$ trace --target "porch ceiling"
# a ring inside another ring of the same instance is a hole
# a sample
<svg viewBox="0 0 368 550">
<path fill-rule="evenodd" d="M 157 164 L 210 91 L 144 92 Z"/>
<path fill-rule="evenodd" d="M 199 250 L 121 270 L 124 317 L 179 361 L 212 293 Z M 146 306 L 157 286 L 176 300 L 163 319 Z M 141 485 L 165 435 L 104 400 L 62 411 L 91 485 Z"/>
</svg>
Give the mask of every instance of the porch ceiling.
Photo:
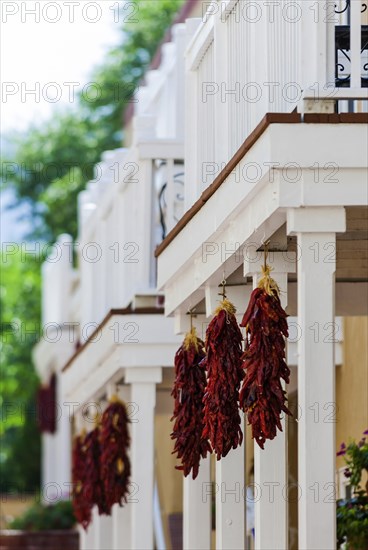
<svg viewBox="0 0 368 550">
<path fill-rule="evenodd" d="M 258 249 L 264 239 L 269 239 L 276 231 L 280 241 L 279 250 L 296 250 L 296 238 L 286 236 L 286 212 L 288 208 L 341 206 L 346 208 L 346 232 L 337 236 L 337 262 L 336 281 L 343 283 L 366 283 L 368 279 L 368 226 L 366 149 L 368 151 L 366 117 L 349 115 L 345 122 L 327 115 L 320 118 L 313 116 L 308 123 L 290 123 L 270 122 L 247 148 L 243 146 L 243 155 L 237 154 L 179 224 L 158 249 L 158 286 L 166 292 L 165 314 L 170 315 L 176 312 L 183 313 L 203 300 L 205 285 L 216 286 L 222 280 L 224 270 L 228 281 L 234 284 L 245 282 L 239 262 L 239 250 Z M 249 167 L 258 168 L 261 176 L 250 181 L 242 176 Z M 332 167 L 335 173 L 330 177 Z M 357 146 L 347 147 L 349 143 Z M 295 281 L 295 275 L 289 278 Z"/>
</svg>

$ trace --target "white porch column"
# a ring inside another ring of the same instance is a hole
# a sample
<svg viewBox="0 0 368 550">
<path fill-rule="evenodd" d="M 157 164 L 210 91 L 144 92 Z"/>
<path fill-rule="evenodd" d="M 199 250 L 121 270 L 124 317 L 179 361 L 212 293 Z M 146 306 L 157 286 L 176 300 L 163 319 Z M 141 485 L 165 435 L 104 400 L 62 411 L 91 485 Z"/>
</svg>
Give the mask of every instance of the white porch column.
<svg viewBox="0 0 368 550">
<path fill-rule="evenodd" d="M 92 511 L 92 515 L 90 524 L 86 532 L 81 525 L 78 525 L 78 529 L 80 538 L 80 550 L 98 550 L 98 546 L 96 544 L 96 535 L 95 531 L 96 521 L 98 517 L 97 509 L 95 506 Z M 83 428 L 87 430 L 89 425 L 83 415 L 80 408 L 75 415 L 75 420 L 76 434 L 80 434 Z"/>
<path fill-rule="evenodd" d="M 113 523 L 112 516 L 104 515 L 99 515 L 96 505 L 93 510 L 94 539 L 94 545 L 95 550 L 112 550 L 112 543 Z M 100 402 L 100 408 L 103 412 L 108 404 L 108 403 L 104 400 Z M 89 418 L 88 426 L 90 430 L 94 428 L 94 427 Z M 88 420 L 88 417 L 85 418 Z"/>
<path fill-rule="evenodd" d="M 335 298 L 334 279 L 336 264 L 336 232 L 345 232 L 345 208 L 327 208 L 316 208 L 290 209 L 287 214 L 287 225 L 288 233 L 298 234 L 298 320 L 301 332 L 301 337 L 298 343 L 298 396 L 301 413 L 301 417 L 298 424 L 298 460 L 300 496 L 299 505 L 299 548 L 310 550 L 332 550 L 336 544 L 335 473 L 335 425 L 336 420 L 335 389 L 334 330 L 334 302 Z"/>
<path fill-rule="evenodd" d="M 227 456 L 216 463 L 216 550 L 243 550 L 245 547 L 245 475 L 245 440 L 243 444 L 235 450 L 231 450 Z M 241 428 L 244 435 L 244 415 L 240 410 L 240 414 L 242 419 Z"/>
<path fill-rule="evenodd" d="M 80 539 L 80 550 L 97 550 L 97 547 L 95 545 L 95 532 L 93 519 L 87 530 L 87 532 L 84 530 L 82 526 L 78 526 L 78 528 Z"/>
<path fill-rule="evenodd" d="M 183 550 L 207 550 L 211 548 L 211 496 L 212 492 L 211 488 L 210 471 L 210 456 L 201 460 L 198 476 L 194 481 L 190 475 L 184 478 L 183 495 Z"/>
<path fill-rule="evenodd" d="M 277 433 L 276 439 L 266 441 L 264 451 L 254 442 L 254 470 L 255 492 L 255 506 L 255 550 L 265 549 L 284 550 L 288 549 L 288 506 L 286 489 L 288 481 L 287 472 L 287 428 L 284 415 L 281 421 L 283 431 Z M 288 272 L 295 272 L 295 254 L 283 252 L 270 252 L 267 262 L 273 269 L 271 275 L 280 287 L 280 300 L 283 308 L 287 307 L 287 284 Z M 264 260 L 261 258 L 256 261 L 247 259 L 244 264 L 244 275 L 253 274 L 253 287 L 257 286 Z"/>
<path fill-rule="evenodd" d="M 103 515 L 98 515 L 97 507 L 95 507 L 93 511 L 93 518 L 94 530 L 95 544 L 94 548 L 97 550 L 112 550 L 113 521 L 111 516 Z"/>
<path fill-rule="evenodd" d="M 226 10 L 225 4 L 220 2 L 220 10 L 214 16 L 214 46 L 214 66 L 215 82 L 220 86 L 228 81 L 228 35 L 228 26 L 224 21 Z M 229 161 L 229 113 L 228 108 L 230 99 L 228 95 L 224 100 L 223 93 L 217 93 L 214 99 L 215 101 L 215 161 L 220 167 Z M 206 186 L 210 183 L 209 181 Z"/>
<path fill-rule="evenodd" d="M 216 462 L 216 550 L 243 550 L 245 546 L 245 501 L 246 497 L 245 480 L 245 452 L 244 413 L 240 410 L 241 426 L 244 436 L 243 444 L 235 450 L 231 450 L 227 456 Z M 225 290 L 227 297 L 236 307 L 238 314 L 242 311 L 248 290 L 243 286 L 229 287 Z M 210 316 L 220 302 L 218 286 L 205 286 L 206 315 Z"/>
<path fill-rule="evenodd" d="M 68 408 L 64 406 L 65 396 L 65 380 L 61 373 L 57 372 L 57 420 L 56 445 L 56 456 L 54 456 L 56 467 L 57 480 L 61 487 L 64 499 L 68 492 L 68 488 L 71 481 L 71 457 L 72 453 L 71 444 L 71 418 L 68 413 Z"/>
<path fill-rule="evenodd" d="M 112 550 L 130 550 L 131 546 L 131 508 L 132 504 L 128 503 L 121 507 L 117 504 L 114 505 L 112 509 Z M 130 401 L 130 395 L 129 388 L 126 386 L 118 385 L 116 393 L 126 404 Z"/>
<path fill-rule="evenodd" d="M 125 384 L 131 384 L 131 400 L 138 408 L 138 422 L 133 422 L 131 426 L 131 443 L 132 481 L 135 501 L 128 504 L 131 508 L 132 520 L 132 531 L 131 550 L 153 550 L 154 546 L 153 533 L 153 496 L 154 474 L 154 413 L 156 398 L 156 384 L 162 382 L 162 369 L 158 367 L 145 368 L 141 367 L 126 368 Z"/>
<path fill-rule="evenodd" d="M 50 505 L 50 501 L 47 502 L 45 487 L 46 489 L 49 483 L 55 483 L 55 444 L 54 446 L 55 439 L 55 435 L 47 432 L 42 434 L 42 490 L 41 492 L 43 500 Z"/>
</svg>

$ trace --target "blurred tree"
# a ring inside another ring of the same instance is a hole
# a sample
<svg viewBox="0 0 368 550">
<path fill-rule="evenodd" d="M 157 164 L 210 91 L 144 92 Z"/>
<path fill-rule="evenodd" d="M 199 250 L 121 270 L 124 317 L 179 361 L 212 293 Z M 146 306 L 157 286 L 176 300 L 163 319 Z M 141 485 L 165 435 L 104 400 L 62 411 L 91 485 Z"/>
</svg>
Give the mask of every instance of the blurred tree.
<svg viewBox="0 0 368 550">
<path fill-rule="evenodd" d="M 102 64 L 92 74 L 91 80 L 99 85 L 101 92 L 93 102 L 81 93 L 73 109 L 56 112 L 50 121 L 41 125 L 30 127 L 26 133 L 13 137 L 12 154 L 2 165 L 2 185 L 14 188 L 17 201 L 29 203 L 33 231 L 29 238 L 53 242 L 61 232 L 77 236 L 77 195 L 93 176 L 93 166 L 98 162 L 103 151 L 121 146 L 123 135 L 122 128 L 124 112 L 158 45 L 185 0 L 131 0 L 122 6 L 118 19 L 122 22 L 120 44 L 111 50 Z M 25 336 L 22 327 L 40 326 L 40 261 L 28 256 L 23 259 L 19 253 L 9 257 L 2 257 L 1 304 L 1 349 L 2 363 L 0 391 L 2 416 L 0 426 L 2 441 L 0 452 L 1 489 L 24 490 L 31 491 L 38 487 L 40 478 L 40 438 L 36 427 L 34 397 L 38 380 L 32 364 L 31 351 L 36 339 L 37 328 L 34 338 Z"/>
<path fill-rule="evenodd" d="M 101 96 L 94 101 L 87 102 L 85 96 L 81 95 L 81 103 L 86 107 L 88 112 L 97 116 L 99 120 L 103 119 L 109 130 L 109 135 L 120 142 L 122 135 L 122 123 L 124 111 L 131 100 L 133 94 L 153 56 L 168 27 L 183 4 L 185 0 L 133 0 L 126 7 L 122 6 L 119 20 L 124 21 L 122 28 L 122 44 L 114 48 L 108 53 L 106 61 L 93 72 L 92 81 L 98 83 L 101 89 Z"/>
<path fill-rule="evenodd" d="M 1 255 L 0 310 L 0 357 L 1 361 L 0 374 L 0 398 L 1 414 L 0 433 L 1 437 L 0 462 L 1 490 L 35 491 L 39 485 L 40 471 L 39 463 L 40 457 L 40 439 L 36 423 L 35 391 L 38 385 L 38 378 L 32 365 L 32 348 L 40 335 L 40 259 L 27 256 L 19 250 L 13 255 Z"/>
<path fill-rule="evenodd" d="M 61 231 L 76 236 L 76 197 L 93 175 L 93 165 L 98 162 L 103 151 L 121 146 L 123 137 L 122 128 L 124 111 L 166 31 L 185 0 L 132 0 L 127 4 L 122 4 L 119 19 L 122 23 L 120 44 L 111 50 L 102 64 L 91 74 L 91 82 L 97 83 L 99 92 L 94 99 L 80 92 L 74 109 L 56 113 L 48 123 L 29 128 L 27 134 L 16 137 L 16 151 L 13 158 L 3 164 L 2 184 L 14 186 L 18 200 L 28 201 L 31 206 L 31 214 L 36 222 L 36 230 L 31 236 L 53 241 Z"/>
</svg>

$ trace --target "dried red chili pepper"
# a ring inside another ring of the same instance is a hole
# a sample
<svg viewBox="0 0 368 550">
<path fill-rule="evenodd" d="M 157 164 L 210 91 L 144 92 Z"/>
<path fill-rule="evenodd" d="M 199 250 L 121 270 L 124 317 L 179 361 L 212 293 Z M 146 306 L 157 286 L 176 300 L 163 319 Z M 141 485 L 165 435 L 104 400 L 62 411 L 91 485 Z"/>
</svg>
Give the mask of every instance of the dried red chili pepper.
<svg viewBox="0 0 368 550">
<path fill-rule="evenodd" d="M 37 417 L 39 430 L 43 433 L 55 433 L 56 429 L 57 416 L 56 387 L 56 374 L 53 373 L 48 385 L 43 385 L 39 387 L 37 395 Z"/>
<path fill-rule="evenodd" d="M 245 350 L 243 356 L 243 367 L 245 371 L 245 377 L 239 396 L 240 406 L 247 414 L 248 421 L 252 426 L 252 436 L 263 450 L 266 439 L 273 439 L 277 433 L 277 428 L 282 431 L 280 416 L 282 412 L 292 415 L 285 404 L 287 400 L 286 393 L 281 386 L 281 378 L 288 384 L 290 372 L 285 360 L 285 340 L 288 336 L 287 314 L 282 308 L 279 297 L 279 289 L 276 283 L 270 276 L 270 266 L 263 266 L 263 276 L 257 288 L 253 290 L 248 307 L 244 315 L 240 326 L 246 327 Z"/>
<path fill-rule="evenodd" d="M 84 495 L 85 499 L 90 503 L 92 509 L 94 505 L 97 505 L 99 514 L 110 515 L 111 511 L 106 502 L 104 486 L 101 476 L 101 457 L 100 430 L 99 426 L 97 426 L 86 435 L 83 445 L 85 453 L 85 470 Z"/>
<path fill-rule="evenodd" d="M 104 487 L 106 502 L 109 509 L 117 502 L 121 507 L 126 502 L 129 491 L 131 468 L 128 452 L 130 444 L 130 439 L 128 427 L 129 420 L 125 404 L 114 396 L 102 416 L 101 425 L 101 444 L 102 448 L 101 461 L 101 475 Z"/>
<path fill-rule="evenodd" d="M 206 357 L 203 362 L 208 372 L 208 377 L 206 391 L 203 399 L 204 405 L 204 428 L 202 437 L 208 438 L 214 451 L 219 459 L 226 456 L 231 449 L 241 445 L 243 438 L 241 427 L 241 420 L 238 407 L 239 389 L 241 381 L 245 375 L 242 366 L 242 336 L 235 317 L 236 308 L 225 298 L 217 309 L 214 317 L 207 328 L 206 337 Z"/>
<path fill-rule="evenodd" d="M 84 445 L 85 433 L 83 433 L 74 438 L 72 454 L 72 502 L 74 514 L 77 521 L 86 530 L 91 521 L 91 515 L 92 507 L 90 502 L 86 499 L 85 494 L 86 470 L 86 451 Z"/>
<path fill-rule="evenodd" d="M 206 374 L 204 365 L 200 364 L 205 356 L 204 345 L 203 341 L 197 337 L 194 326 L 187 335 L 175 356 L 175 379 L 173 389 L 171 393 L 175 401 L 174 410 L 171 421 L 175 420 L 173 431 L 170 438 L 176 441 L 173 453 L 177 453 L 177 458 L 181 460 L 181 465 L 176 468 L 183 471 L 184 476 L 188 476 L 192 470 L 192 479 L 197 478 L 201 456 L 204 459 L 211 450 L 208 440 L 201 436 L 204 428 L 203 407 L 203 400 L 206 384 Z"/>
</svg>

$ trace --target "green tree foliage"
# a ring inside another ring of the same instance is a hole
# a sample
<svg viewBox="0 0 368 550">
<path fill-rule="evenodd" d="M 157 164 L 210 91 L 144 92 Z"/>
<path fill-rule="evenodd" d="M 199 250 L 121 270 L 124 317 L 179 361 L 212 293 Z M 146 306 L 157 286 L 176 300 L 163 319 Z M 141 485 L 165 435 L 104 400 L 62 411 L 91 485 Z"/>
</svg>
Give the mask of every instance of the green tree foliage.
<svg viewBox="0 0 368 550">
<path fill-rule="evenodd" d="M 40 263 L 38 259 L 23 255 L 20 250 L 15 254 L 1 257 L 0 314 L 0 328 L 1 332 L 0 349 L 1 366 L 0 375 L 0 397 L 1 413 L 0 434 L 2 439 L 0 452 L 1 484 L 2 490 L 36 490 L 39 483 L 40 440 L 36 424 L 35 392 L 38 385 L 38 378 L 32 365 L 32 349 L 39 337 L 40 331 Z"/>
<path fill-rule="evenodd" d="M 143 75 L 167 29 L 170 25 L 174 17 L 183 4 L 184 0 L 132 0 L 120 14 L 120 20 L 125 22 L 122 28 L 122 36 L 123 48 L 119 45 L 111 50 L 103 64 L 95 70 L 92 76 L 92 81 L 98 83 L 101 89 L 101 97 L 91 102 L 87 102 L 85 97 L 81 95 L 81 101 L 88 111 L 98 115 L 98 120 L 103 119 L 109 130 L 111 136 L 120 139 L 124 111 Z"/>
<path fill-rule="evenodd" d="M 33 235 L 53 242 L 61 231 L 76 236 L 76 195 L 84 188 L 87 181 L 93 177 L 93 165 L 98 162 L 103 151 L 121 146 L 123 115 L 136 87 L 141 79 L 167 29 L 184 0 L 132 0 L 126 5 L 122 4 L 119 20 L 122 24 L 120 44 L 111 50 L 102 64 L 91 74 L 91 82 L 96 83 L 96 98 L 80 93 L 72 110 L 57 111 L 50 122 L 37 127 L 31 127 L 25 135 L 17 136 L 15 156 L 3 166 L 3 180 L 6 184 L 14 186 L 18 200 L 27 200 L 32 207 L 32 215 L 37 222 L 37 231 Z"/>
<path fill-rule="evenodd" d="M 2 185 L 13 187 L 18 201 L 29 203 L 32 226 L 35 228 L 30 238 L 52 243 L 61 232 L 77 236 L 77 195 L 93 177 L 93 166 L 98 162 L 103 151 L 121 146 L 123 137 L 122 128 L 124 112 L 133 94 L 167 29 L 185 0 L 131 0 L 126 5 L 122 4 L 119 20 L 122 24 L 119 44 L 109 52 L 105 60 L 91 75 L 91 81 L 97 84 L 101 93 L 92 101 L 81 93 L 72 107 L 63 111 L 57 109 L 50 121 L 29 128 L 25 134 L 11 137 L 13 154 L 2 163 Z M 40 438 L 36 427 L 34 398 L 38 380 L 32 364 L 31 352 L 40 321 L 40 262 L 30 257 L 22 258 L 20 253 L 2 259 L 1 302 L 1 347 L 2 363 L 1 380 L 2 440 L 0 454 L 1 480 L 3 490 L 34 491 L 39 483 Z M 20 328 L 36 327 L 35 337 L 25 336 Z"/>
<path fill-rule="evenodd" d="M 73 511 L 72 505 L 70 501 L 61 501 L 55 504 L 47 505 L 37 502 L 20 517 L 13 520 L 10 526 L 11 529 L 15 529 L 32 531 L 57 530 L 72 529 L 76 522 Z"/>
<path fill-rule="evenodd" d="M 344 475 L 349 480 L 351 488 L 351 493 L 350 498 L 337 500 L 337 548 L 346 543 L 346 548 L 358 550 L 366 550 L 368 547 L 368 482 L 367 478 L 368 468 L 368 441 L 367 443 L 368 429 L 363 433 L 364 437 L 358 442 L 352 440 L 347 446 L 343 442 L 336 456 L 343 456 L 347 466 L 344 471 Z M 364 474 L 365 485 L 363 485 L 362 480 Z"/>
</svg>

